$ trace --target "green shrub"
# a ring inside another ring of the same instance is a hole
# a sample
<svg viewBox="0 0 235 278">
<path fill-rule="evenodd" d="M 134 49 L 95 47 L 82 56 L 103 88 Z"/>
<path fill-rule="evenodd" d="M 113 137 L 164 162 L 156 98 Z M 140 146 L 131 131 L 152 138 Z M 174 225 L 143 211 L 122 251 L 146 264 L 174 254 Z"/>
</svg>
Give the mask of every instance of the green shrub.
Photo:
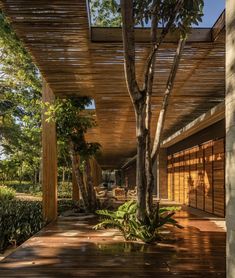
<svg viewBox="0 0 235 278">
<path fill-rule="evenodd" d="M 8 186 L 0 186 L 0 200 L 1 202 L 5 200 L 10 200 L 14 198 L 15 196 L 15 192 L 16 194 L 15 190 L 12 189 L 7 187 Z"/>
<path fill-rule="evenodd" d="M 11 200 L 5 200 L 0 202 L 0 251 L 2 251 L 11 244 L 15 244 L 16 245 L 20 244 L 34 234 L 40 230 L 44 224 L 43 220 L 42 211 L 42 203 L 38 201 L 33 201 Z"/>
<path fill-rule="evenodd" d="M 68 182 L 61 182 L 59 183 L 58 184 L 58 198 L 71 198 L 72 196 L 72 183 Z"/>
<path fill-rule="evenodd" d="M 175 213 L 175 211 L 181 209 L 177 207 L 164 207 L 160 208 L 159 205 L 156 207 L 151 215 L 146 217 L 146 220 L 143 222 L 138 220 L 136 216 L 137 207 L 137 203 L 133 200 L 125 203 L 118 208 L 117 211 L 99 210 L 95 212 L 103 217 L 102 221 L 95 226 L 94 225 L 94 229 L 105 228 L 116 228 L 120 230 L 126 240 L 136 240 L 138 239 L 144 242 L 149 243 L 156 241 L 160 239 L 159 229 L 166 224 L 170 224 L 179 228 L 182 228 L 175 219 L 172 218 Z"/>
<path fill-rule="evenodd" d="M 58 200 L 58 215 L 59 215 L 63 212 L 68 211 L 66 210 L 71 210 L 77 208 L 77 206 L 73 200 L 72 200 L 60 199 L 62 200 Z"/>
<path fill-rule="evenodd" d="M 19 181 L 7 181 L 3 183 L 9 188 L 10 188 L 14 189 L 17 193 L 23 193 L 32 195 L 37 196 L 42 196 L 42 188 L 40 184 L 32 184 L 31 182 L 27 181 L 22 181 L 20 184 Z M 71 198 L 72 196 L 72 183 L 70 182 L 61 182 L 59 183 L 58 184 L 58 198 Z"/>
</svg>

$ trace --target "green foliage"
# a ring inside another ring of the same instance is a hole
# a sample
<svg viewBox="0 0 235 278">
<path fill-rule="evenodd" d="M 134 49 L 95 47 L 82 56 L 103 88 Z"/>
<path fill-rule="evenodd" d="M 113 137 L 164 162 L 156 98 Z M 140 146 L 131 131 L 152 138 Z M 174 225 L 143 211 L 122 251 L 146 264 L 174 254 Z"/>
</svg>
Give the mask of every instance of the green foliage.
<svg viewBox="0 0 235 278">
<path fill-rule="evenodd" d="M 59 215 L 63 212 L 67 211 L 68 210 L 72 210 L 76 208 L 78 208 L 78 206 L 74 201 L 70 200 L 60 199 L 62 200 L 58 200 L 58 215 Z"/>
<path fill-rule="evenodd" d="M 40 161 L 40 138 L 41 116 L 41 107 L 38 102 L 41 97 L 41 78 L 39 72 L 25 48 L 12 29 L 7 19 L 0 10 L 0 53 L 1 58 L 0 73 L 0 128 L 1 154 L 4 158 L 0 163 L 1 172 L 0 175 L 1 180 L 5 180 L 11 178 L 18 178 L 22 180 L 23 176 L 32 179 L 38 170 Z"/>
<path fill-rule="evenodd" d="M 95 229 L 106 228 L 116 228 L 120 230 L 126 240 L 136 240 L 138 239 L 144 242 L 149 243 L 157 241 L 160 237 L 159 233 L 159 229 L 165 225 L 168 224 L 175 226 L 179 228 L 182 228 L 175 219 L 172 218 L 175 213 L 175 211 L 181 209 L 177 207 L 161 207 L 157 206 L 151 215 L 146 218 L 145 223 L 138 220 L 136 216 L 137 208 L 137 203 L 133 200 L 125 203 L 118 208 L 117 211 L 100 210 L 96 211 L 97 214 L 102 216 L 103 220 L 94 227 Z"/>
<path fill-rule="evenodd" d="M 1 202 L 5 200 L 10 200 L 14 198 L 15 197 L 15 193 L 16 193 L 14 189 L 9 188 L 6 186 L 0 186 L 0 200 Z"/>
<path fill-rule="evenodd" d="M 44 224 L 42 216 L 42 206 L 41 202 L 32 201 L 6 200 L 0 202 L 0 251 L 2 251 L 8 246 L 12 244 L 18 245 L 40 230 Z"/>
<path fill-rule="evenodd" d="M 178 29 L 184 37 L 188 32 L 192 24 L 198 25 L 198 23 L 202 21 L 204 2 L 203 0 L 159 0 L 155 1 L 151 0 L 137 0 L 133 2 L 133 7 L 134 17 L 136 25 L 148 26 L 152 18 L 153 14 L 157 13 L 156 14 L 158 19 L 158 23 L 157 23 L 159 27 L 165 27 L 170 21 L 170 30 Z M 110 1 L 106 0 L 91 0 L 90 3 L 91 16 L 93 25 L 97 26 L 108 27 L 121 27 L 120 0 L 114 0 Z M 157 4 L 156 5 L 156 9 L 153 9 L 153 3 Z M 176 5 L 181 3 L 178 9 L 176 9 Z"/>
<path fill-rule="evenodd" d="M 22 181 L 20 184 L 19 181 L 8 181 L 4 182 L 5 186 L 2 186 L 10 191 L 12 189 L 13 192 L 22 193 L 35 196 L 42 196 L 42 188 L 40 184 L 32 184 L 32 182 L 26 181 Z M 58 185 L 58 198 L 70 198 L 71 200 L 72 194 L 72 183 L 70 182 L 59 182 Z M 1 185 L 0 188 L 1 190 Z M 1 192 L 0 194 L 1 196 Z"/>
<path fill-rule="evenodd" d="M 121 25 L 121 17 L 119 13 L 117 13 L 119 6 L 117 1 L 113 0 L 90 0 L 90 4 L 91 20 L 93 26 L 112 27 L 120 27 Z"/>
<path fill-rule="evenodd" d="M 100 146 L 98 143 L 94 143 L 86 142 L 84 135 L 88 129 L 94 127 L 96 123 L 92 115 L 84 112 L 86 106 L 92 103 L 90 97 L 74 97 L 76 98 L 62 99 L 57 99 L 54 105 L 46 104 L 47 110 L 48 121 L 55 120 L 57 127 L 57 133 L 59 138 L 67 148 L 67 153 L 70 141 L 72 141 L 74 145 L 74 149 L 76 153 L 83 157 L 89 157 L 94 155 L 99 150 Z"/>
<path fill-rule="evenodd" d="M 10 200 L 10 198 L 5 198 L 4 200 L 0 198 L 0 252 L 1 252 L 10 245 L 18 245 L 22 243 L 30 237 L 39 231 L 45 224 L 43 220 L 42 209 L 42 201 L 16 200 Z M 67 210 L 70 210 L 76 207 L 73 201 L 69 200 L 58 200 L 58 215 Z"/>
</svg>

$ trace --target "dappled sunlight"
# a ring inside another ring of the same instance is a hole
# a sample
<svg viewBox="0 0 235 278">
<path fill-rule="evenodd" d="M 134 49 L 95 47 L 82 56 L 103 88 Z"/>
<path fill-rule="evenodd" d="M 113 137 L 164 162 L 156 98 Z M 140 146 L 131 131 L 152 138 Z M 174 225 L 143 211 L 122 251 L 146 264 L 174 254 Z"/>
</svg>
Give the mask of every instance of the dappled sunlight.
<svg viewBox="0 0 235 278">
<path fill-rule="evenodd" d="M 202 144 L 181 151 L 168 156 L 168 180 L 169 188 L 168 193 L 171 199 L 178 202 L 216 215 L 222 217 L 225 215 L 225 203 L 224 199 L 225 195 L 224 178 L 224 139 L 212 140 Z"/>
<path fill-rule="evenodd" d="M 200 222 L 197 216 L 185 211 L 178 211 L 175 217 L 186 227 L 182 230 L 170 227 L 163 230 L 163 240 L 156 244 L 145 244 L 141 242 L 125 242 L 124 240 L 115 229 L 107 231 L 103 230 L 96 231 L 92 229 L 93 218 L 86 222 L 86 225 L 77 225 L 80 221 L 66 219 L 66 217 L 62 218 L 46 227 L 40 232 L 38 236 L 32 238 L 27 241 L 7 258 L 0 263 L 0 269 L 2 277 L 24 277 L 25 273 L 32 277 L 56 277 L 59 272 L 62 277 L 108 277 L 111 275 L 113 277 L 153 277 L 154 275 L 163 274 L 167 277 L 174 274 L 174 277 L 182 277 L 182 273 L 187 276 L 195 273 L 194 277 L 198 277 L 196 273 L 204 269 L 206 277 L 211 277 L 215 273 L 219 273 L 220 277 L 224 277 L 225 269 L 225 261 L 218 264 L 218 257 L 225 257 L 225 233 L 217 232 L 216 229 L 209 231 L 205 229 L 198 229 L 196 221 Z M 209 221 L 203 220 L 200 225 L 210 226 Z"/>
</svg>

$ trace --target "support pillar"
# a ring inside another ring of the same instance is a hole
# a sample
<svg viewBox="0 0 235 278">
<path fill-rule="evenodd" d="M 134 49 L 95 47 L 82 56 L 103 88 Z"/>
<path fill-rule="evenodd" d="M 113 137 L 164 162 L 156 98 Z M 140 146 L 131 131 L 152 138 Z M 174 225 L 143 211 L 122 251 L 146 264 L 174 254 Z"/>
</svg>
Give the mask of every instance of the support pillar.
<svg viewBox="0 0 235 278">
<path fill-rule="evenodd" d="M 235 9 L 234 0 L 226 0 L 226 96 L 225 100 L 226 122 L 226 215 L 227 237 L 227 253 L 226 257 L 227 263 L 227 278 L 235 278 Z"/>
<path fill-rule="evenodd" d="M 56 126 L 54 122 L 46 122 L 47 117 L 45 113 L 46 108 L 45 107 L 42 117 L 42 178 L 43 208 L 43 214 L 44 220 L 48 223 L 56 219 L 57 217 L 57 145 L 56 130 Z M 48 103 L 52 104 L 55 99 L 54 95 L 52 91 L 43 79 L 42 99 L 44 103 Z"/>
</svg>

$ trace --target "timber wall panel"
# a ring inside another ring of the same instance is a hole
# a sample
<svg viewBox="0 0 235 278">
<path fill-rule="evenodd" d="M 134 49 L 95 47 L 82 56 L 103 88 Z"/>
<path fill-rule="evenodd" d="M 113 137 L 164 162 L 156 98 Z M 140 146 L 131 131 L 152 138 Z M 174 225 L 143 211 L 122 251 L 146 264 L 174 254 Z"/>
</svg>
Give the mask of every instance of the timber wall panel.
<svg viewBox="0 0 235 278">
<path fill-rule="evenodd" d="M 196 156 L 197 148 L 195 147 L 190 150 L 190 167 L 189 184 L 189 205 L 193 207 L 196 207 L 196 192 L 197 174 L 197 163 L 196 165 L 197 159 L 197 154 Z"/>
<path fill-rule="evenodd" d="M 168 163 L 167 167 L 168 171 L 168 195 L 170 199 L 180 203 L 188 205 L 222 217 L 225 215 L 225 194 L 224 181 L 225 177 L 224 170 L 225 163 L 224 162 L 224 139 L 212 140 L 203 144 L 172 154 L 168 155 Z"/>
<path fill-rule="evenodd" d="M 204 152 L 202 146 L 200 146 L 197 152 L 197 177 L 196 192 L 197 198 L 196 196 L 197 202 L 197 208 L 204 210 L 204 173 Z"/>
<path fill-rule="evenodd" d="M 213 176 L 214 196 L 214 212 L 215 214 L 220 216 L 224 216 L 224 208 L 225 190 L 224 186 L 225 182 L 224 169 L 224 140 L 222 139 L 214 142 L 213 153 Z"/>
<path fill-rule="evenodd" d="M 172 157 L 170 154 L 167 159 L 167 166 L 168 180 L 167 178 L 168 182 L 168 198 L 169 200 L 173 200 L 174 191 L 173 188 L 173 168 Z"/>
<path fill-rule="evenodd" d="M 209 143 L 204 145 L 205 163 L 205 176 L 204 180 L 205 184 L 205 211 L 211 213 L 213 212 L 213 172 L 212 165 L 213 155 L 212 142 Z"/>
</svg>

